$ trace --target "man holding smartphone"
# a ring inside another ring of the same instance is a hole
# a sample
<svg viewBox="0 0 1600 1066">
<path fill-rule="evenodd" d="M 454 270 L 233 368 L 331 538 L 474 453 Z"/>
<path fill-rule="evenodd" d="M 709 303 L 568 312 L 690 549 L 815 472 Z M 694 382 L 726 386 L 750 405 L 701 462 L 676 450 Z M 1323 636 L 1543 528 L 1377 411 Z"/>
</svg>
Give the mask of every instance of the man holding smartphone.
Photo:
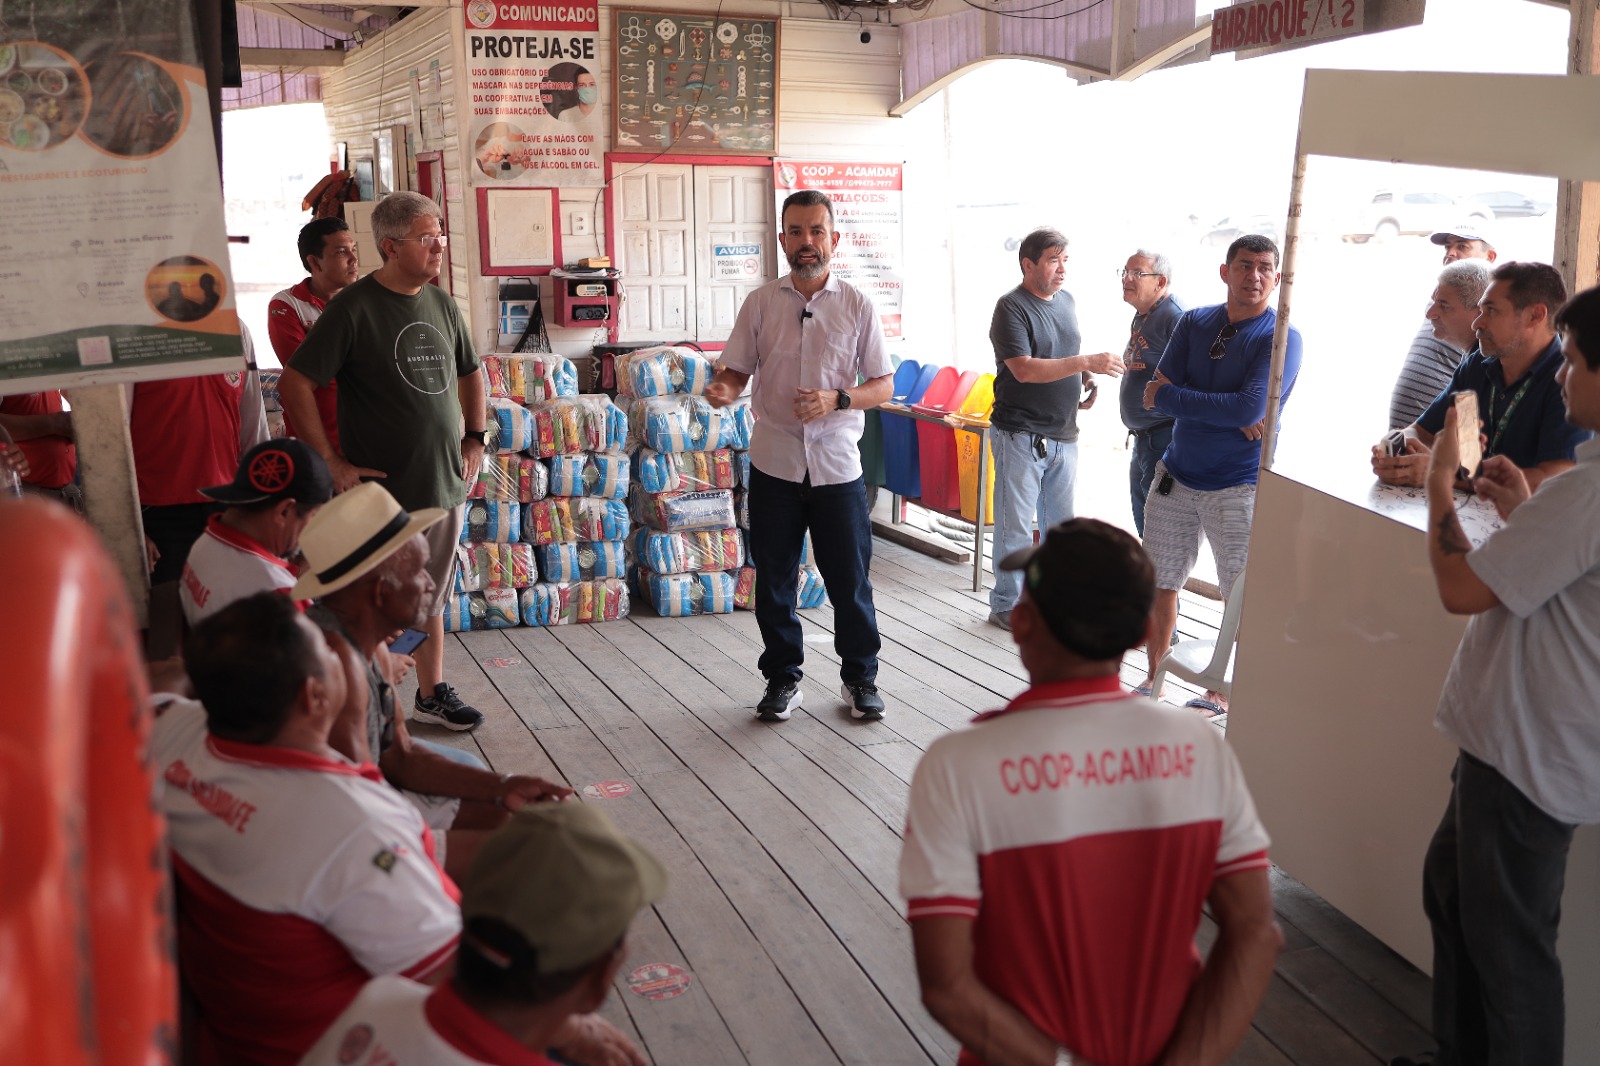
<svg viewBox="0 0 1600 1066">
<path fill-rule="evenodd" d="M 1138 691 L 1148 694 L 1160 657 L 1166 654 L 1178 613 L 1178 595 L 1196 562 L 1202 538 L 1211 543 L 1224 600 L 1245 566 L 1253 515 L 1276 318 L 1269 301 L 1280 279 L 1277 245 L 1262 235 L 1246 235 L 1232 242 L 1218 274 L 1227 286 L 1227 302 L 1186 312 L 1177 325 L 1144 396 L 1144 406 L 1175 417 L 1172 441 L 1155 471 L 1155 486 L 1147 500 L 1144 544 L 1156 566 L 1157 590 L 1147 651 L 1150 674 Z M 1283 374 L 1282 403 L 1288 402 L 1302 360 L 1299 330 L 1289 325 Z M 1227 712 L 1227 699 L 1213 690 L 1187 704 L 1211 715 Z"/>
<path fill-rule="evenodd" d="M 1485 456 L 1502 455 L 1521 469 L 1531 489 L 1573 465 L 1577 445 L 1591 436 L 1590 431 L 1567 422 L 1556 376 L 1561 364 L 1560 343 L 1553 326 L 1554 316 L 1566 299 L 1565 285 L 1555 268 L 1543 263 L 1506 262 L 1492 272 L 1490 285 L 1481 299 L 1473 325 L 1479 348 L 1463 360 L 1451 381 L 1415 423 L 1404 430 L 1404 453 L 1390 456 L 1382 445 L 1374 447 L 1373 470 L 1380 481 L 1390 485 L 1423 486 L 1429 465 L 1429 451 L 1441 430 L 1454 393 L 1468 390 L 1477 394 Z"/>
</svg>

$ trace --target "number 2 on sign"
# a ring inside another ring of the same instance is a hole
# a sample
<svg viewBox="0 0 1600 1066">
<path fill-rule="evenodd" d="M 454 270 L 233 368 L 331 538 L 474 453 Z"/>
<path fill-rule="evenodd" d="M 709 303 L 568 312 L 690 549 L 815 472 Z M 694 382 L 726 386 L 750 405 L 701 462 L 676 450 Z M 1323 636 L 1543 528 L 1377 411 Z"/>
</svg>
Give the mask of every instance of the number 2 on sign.
<svg viewBox="0 0 1600 1066">
<path fill-rule="evenodd" d="M 1314 27 L 1322 22 L 1325 10 L 1329 28 L 1351 28 L 1355 26 L 1354 16 L 1356 0 L 1319 0 L 1313 23 Z M 1343 10 L 1342 18 L 1338 13 L 1338 8 Z"/>
</svg>

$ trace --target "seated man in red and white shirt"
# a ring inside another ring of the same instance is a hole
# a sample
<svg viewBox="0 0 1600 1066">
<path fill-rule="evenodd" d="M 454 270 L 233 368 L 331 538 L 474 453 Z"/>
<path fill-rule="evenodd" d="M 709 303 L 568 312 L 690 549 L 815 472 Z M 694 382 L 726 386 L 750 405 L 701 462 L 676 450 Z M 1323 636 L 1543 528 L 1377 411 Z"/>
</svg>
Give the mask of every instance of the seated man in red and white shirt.
<svg viewBox="0 0 1600 1066">
<path fill-rule="evenodd" d="M 913 776 L 901 869 L 924 1004 L 964 1047 L 959 1063 L 1221 1064 L 1242 1038 L 1266 989 L 1282 939 L 1272 915 L 1267 840 L 1235 759 L 1220 733 L 1202 717 L 1123 692 L 1117 677 L 1122 655 L 1146 638 L 1154 595 L 1154 568 L 1134 537 L 1102 522 L 1078 518 L 1051 528 L 1039 546 L 1012 553 L 999 566 L 1024 572 L 1024 590 L 1012 616 L 1012 632 L 1032 686 L 1016 700 L 931 744 Z M 1220 929 L 1215 946 L 1203 964 L 1193 941 L 1207 901 Z"/>
<path fill-rule="evenodd" d="M 459 892 L 433 860 L 433 839 L 413 805 L 382 781 L 375 766 L 353 764 L 328 746 L 328 732 L 349 707 L 365 708 L 364 671 L 347 646 L 338 651 L 286 596 L 266 592 L 236 602 L 194 629 L 185 646 L 188 675 L 201 702 L 169 702 L 156 721 L 150 748 L 163 782 L 159 803 L 167 821 L 175 874 L 180 972 L 198 1004 L 198 1025 L 188 1062 L 248 1066 L 295 1063 L 373 976 L 396 974 L 427 982 L 441 980 L 455 951 L 460 929 Z"/>
<path fill-rule="evenodd" d="M 231 483 L 200 489 L 201 494 L 228 506 L 220 515 L 213 515 L 187 557 L 180 581 L 179 598 L 187 624 L 191 627 L 239 599 L 262 591 L 289 591 L 298 579 L 287 560 L 299 551 L 299 538 L 307 523 L 332 496 L 332 478 L 322 458 L 304 442 L 290 438 L 276 438 L 255 446 L 243 456 Z"/>
<path fill-rule="evenodd" d="M 645 1066 L 644 1058 L 623 1035 L 588 1013 L 604 1003 L 627 954 L 626 934 L 637 912 L 660 899 L 666 887 L 666 872 L 646 850 L 620 834 L 608 817 L 593 804 L 543 803 L 522 808 L 486 841 L 474 860 L 462 900 L 464 925 L 454 978 L 433 990 L 396 976 L 373 979 L 301 1062 L 310 1066 L 554 1066 L 545 1049 L 556 1048 L 567 1058 L 623 1066 Z"/>
</svg>

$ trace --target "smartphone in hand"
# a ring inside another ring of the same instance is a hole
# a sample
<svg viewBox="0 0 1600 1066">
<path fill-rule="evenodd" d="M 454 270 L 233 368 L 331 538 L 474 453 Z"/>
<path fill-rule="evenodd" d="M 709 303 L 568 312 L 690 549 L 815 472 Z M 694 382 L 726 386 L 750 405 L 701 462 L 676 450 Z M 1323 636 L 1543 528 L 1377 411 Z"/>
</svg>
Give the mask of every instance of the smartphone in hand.
<svg viewBox="0 0 1600 1066">
<path fill-rule="evenodd" d="M 428 633 L 422 630 L 407 628 L 388 646 L 389 653 L 409 655 L 428 639 Z"/>
<path fill-rule="evenodd" d="M 1482 464 L 1482 448 L 1479 437 L 1479 410 L 1477 394 L 1473 391 L 1465 390 L 1454 393 L 1453 400 L 1457 416 L 1457 436 L 1460 460 L 1460 469 L 1468 479 L 1476 477 Z"/>
</svg>

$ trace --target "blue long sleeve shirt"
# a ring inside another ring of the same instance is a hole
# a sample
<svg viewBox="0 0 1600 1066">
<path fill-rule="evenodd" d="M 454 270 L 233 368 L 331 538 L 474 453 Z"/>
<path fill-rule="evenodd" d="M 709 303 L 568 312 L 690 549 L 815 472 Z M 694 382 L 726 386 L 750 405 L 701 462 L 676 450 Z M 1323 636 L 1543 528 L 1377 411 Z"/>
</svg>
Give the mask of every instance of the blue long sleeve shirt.
<svg viewBox="0 0 1600 1066">
<path fill-rule="evenodd" d="M 1262 441 L 1247 439 L 1241 430 L 1262 420 L 1266 415 L 1272 344 L 1277 312 L 1270 308 L 1256 317 L 1236 323 L 1237 332 L 1222 344 L 1226 352 L 1214 361 L 1210 354 L 1228 323 L 1226 303 L 1186 311 L 1174 331 L 1159 364 L 1159 371 L 1173 383 L 1158 390 L 1154 408 L 1175 418 L 1173 437 L 1163 459 L 1169 472 L 1187 486 L 1206 492 L 1256 482 Z M 1302 361 L 1302 341 L 1297 328 L 1289 325 L 1280 414 L 1290 395 Z"/>
</svg>

